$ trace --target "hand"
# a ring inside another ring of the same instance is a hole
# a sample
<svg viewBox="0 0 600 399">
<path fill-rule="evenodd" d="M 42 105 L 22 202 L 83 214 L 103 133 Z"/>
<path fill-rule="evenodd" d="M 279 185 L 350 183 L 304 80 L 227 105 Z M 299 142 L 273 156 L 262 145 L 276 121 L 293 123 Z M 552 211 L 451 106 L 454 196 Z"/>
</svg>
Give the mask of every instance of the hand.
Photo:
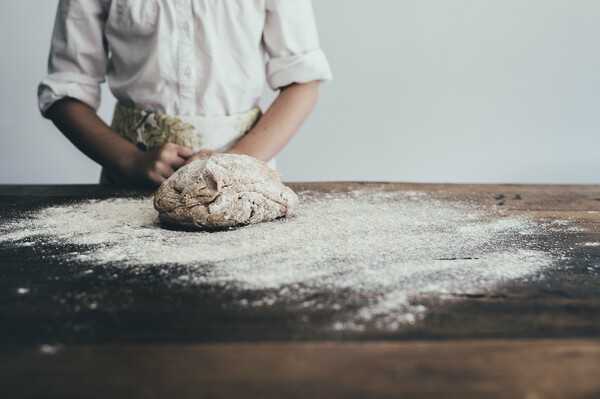
<svg viewBox="0 0 600 399">
<path fill-rule="evenodd" d="M 167 143 L 151 151 L 145 152 L 138 152 L 133 160 L 133 165 L 127 173 L 132 180 L 139 181 L 157 186 L 161 184 L 190 159 L 194 154 L 193 150 L 183 146 L 171 143 Z"/>
<path fill-rule="evenodd" d="M 186 165 L 192 162 L 201 158 L 210 156 L 216 153 L 215 151 L 211 150 L 204 149 L 194 154 L 186 160 L 185 165 Z"/>
</svg>

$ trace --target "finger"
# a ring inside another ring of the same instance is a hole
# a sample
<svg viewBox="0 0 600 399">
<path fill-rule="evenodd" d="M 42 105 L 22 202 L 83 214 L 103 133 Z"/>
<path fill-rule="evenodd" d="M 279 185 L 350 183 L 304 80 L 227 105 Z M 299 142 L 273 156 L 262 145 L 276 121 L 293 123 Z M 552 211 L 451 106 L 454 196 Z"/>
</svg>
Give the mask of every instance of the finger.
<svg viewBox="0 0 600 399">
<path fill-rule="evenodd" d="M 215 154 L 215 151 L 206 149 L 205 150 L 201 150 L 198 154 L 201 156 L 199 157 L 204 157 L 211 156 Z"/>
<path fill-rule="evenodd" d="M 197 153 L 187 159 L 185 162 L 185 166 L 186 165 L 192 162 L 201 158 L 202 156 L 201 157 L 200 153 Z"/>
<path fill-rule="evenodd" d="M 186 158 L 179 157 L 176 147 L 166 147 L 158 154 L 157 161 L 170 165 L 177 168 L 184 164 Z"/>
<path fill-rule="evenodd" d="M 149 178 L 154 185 L 159 186 L 165 181 L 166 181 L 166 178 L 155 172 L 151 172 L 149 175 Z"/>
<path fill-rule="evenodd" d="M 215 153 L 215 151 L 211 150 L 202 150 L 195 154 L 187 160 L 186 164 L 190 163 L 201 158 L 202 158 L 214 155 Z"/>
<path fill-rule="evenodd" d="M 177 156 L 173 158 L 172 158 L 170 162 L 171 167 L 176 170 L 180 168 L 182 166 L 186 164 L 186 159 Z"/>
<path fill-rule="evenodd" d="M 176 149 L 178 156 L 182 157 L 182 158 L 186 159 L 193 156 L 195 154 L 193 150 L 187 147 L 179 145 L 178 146 L 177 144 Z"/>
<path fill-rule="evenodd" d="M 169 178 L 174 173 L 174 169 L 168 164 L 162 163 L 163 162 L 156 164 L 155 172 L 164 177 L 165 178 Z"/>
<path fill-rule="evenodd" d="M 185 162 L 184 165 L 184 166 L 187 165 L 195 160 L 195 158 L 193 157 L 188 158 Z"/>
</svg>

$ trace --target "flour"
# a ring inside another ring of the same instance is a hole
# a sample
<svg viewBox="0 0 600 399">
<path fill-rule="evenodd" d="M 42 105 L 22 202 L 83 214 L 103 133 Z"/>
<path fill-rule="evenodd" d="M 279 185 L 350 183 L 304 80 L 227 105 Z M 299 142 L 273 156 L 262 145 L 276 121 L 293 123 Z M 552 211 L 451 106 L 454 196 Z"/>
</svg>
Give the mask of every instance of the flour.
<svg viewBox="0 0 600 399">
<path fill-rule="evenodd" d="M 202 284 L 242 293 L 251 292 L 260 295 L 239 299 L 239 306 L 267 307 L 280 303 L 334 310 L 340 309 L 340 303 L 330 303 L 322 293 L 343 291 L 349 295 L 357 306 L 353 314 L 332 322 L 332 329 L 362 329 L 368 323 L 383 329 L 393 329 L 419 321 L 428 311 L 419 301 L 423 298 L 449 299 L 461 294 L 488 292 L 505 282 L 537 276 L 542 269 L 552 264 L 553 258 L 532 246 L 542 229 L 529 219 L 489 213 L 470 204 L 436 200 L 421 192 L 392 193 L 365 190 L 346 193 L 318 194 L 302 191 L 296 217 L 222 232 L 183 232 L 161 229 L 151 198 L 96 200 L 82 202 L 74 205 L 49 207 L 29 214 L 27 218 L 0 226 L 0 241 L 22 246 L 45 242 L 61 245 L 80 246 L 82 250 L 65 255 L 64 261 L 85 261 L 93 267 L 116 264 L 128 268 L 161 268 L 185 266 L 189 273 L 167 284 Z"/>
</svg>

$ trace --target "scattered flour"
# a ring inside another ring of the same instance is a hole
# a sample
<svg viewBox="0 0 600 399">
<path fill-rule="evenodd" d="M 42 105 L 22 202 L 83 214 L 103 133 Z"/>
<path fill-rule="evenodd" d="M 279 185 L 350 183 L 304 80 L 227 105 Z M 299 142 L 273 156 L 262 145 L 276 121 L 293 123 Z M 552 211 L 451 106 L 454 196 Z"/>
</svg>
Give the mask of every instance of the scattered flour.
<svg viewBox="0 0 600 399">
<path fill-rule="evenodd" d="M 418 300 L 423 297 L 452 298 L 462 294 L 491 291 L 503 282 L 532 277 L 554 261 L 549 255 L 532 247 L 540 227 L 528 219 L 487 213 L 469 204 L 440 201 L 418 192 L 384 193 L 372 190 L 345 193 L 321 194 L 300 192 L 300 204 L 294 218 L 219 232 L 192 232 L 172 231 L 161 228 L 151 198 L 131 199 L 90 200 L 73 205 L 50 207 L 28 214 L 26 218 L 0 225 L 0 241 L 24 246 L 44 242 L 60 245 L 79 245 L 83 250 L 65 255 L 65 260 L 84 261 L 95 267 L 109 264 L 135 268 L 187 266 L 190 274 L 169 283 L 211 285 L 238 291 L 265 293 L 261 300 L 240 299 L 240 306 L 270 306 L 278 302 L 287 303 L 291 301 L 305 307 L 340 309 L 340 304 L 325 301 L 327 292 L 347 292 L 357 299 L 357 310 L 353 315 L 331 322 L 334 329 L 363 329 L 366 322 L 387 330 L 414 323 L 423 317 L 427 310 Z"/>
<path fill-rule="evenodd" d="M 65 348 L 61 345 L 54 345 L 44 344 L 39 347 L 39 352 L 43 355 L 55 355 L 57 354 Z"/>
</svg>

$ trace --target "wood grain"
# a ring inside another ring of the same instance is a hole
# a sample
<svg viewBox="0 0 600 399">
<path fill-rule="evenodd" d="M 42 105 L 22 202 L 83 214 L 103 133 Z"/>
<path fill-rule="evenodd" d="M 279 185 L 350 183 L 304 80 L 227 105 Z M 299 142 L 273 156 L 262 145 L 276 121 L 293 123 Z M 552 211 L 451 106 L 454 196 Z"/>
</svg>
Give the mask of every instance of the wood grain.
<svg viewBox="0 0 600 399">
<path fill-rule="evenodd" d="M 463 341 L 392 343 L 278 343 L 136 346 L 78 346 L 65 348 L 54 355 L 43 355 L 36 351 L 0 350 L 0 383 L 10 395 L 4 398 L 164 398 L 382 398 L 547 398 L 596 398 L 600 396 L 600 340 L 556 340 L 518 341 L 492 340 L 488 341 Z"/>
</svg>

